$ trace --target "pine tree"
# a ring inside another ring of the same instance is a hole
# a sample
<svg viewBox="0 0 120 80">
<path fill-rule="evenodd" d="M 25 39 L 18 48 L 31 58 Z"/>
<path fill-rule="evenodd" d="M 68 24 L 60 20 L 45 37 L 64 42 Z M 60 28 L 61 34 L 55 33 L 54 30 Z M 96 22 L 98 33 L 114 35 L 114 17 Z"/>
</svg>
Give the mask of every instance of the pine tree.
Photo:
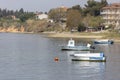
<svg viewBox="0 0 120 80">
<path fill-rule="evenodd" d="M 101 0 L 101 4 L 102 6 L 100 7 L 105 7 L 107 4 L 108 6 L 108 4 L 107 0 Z"/>
</svg>

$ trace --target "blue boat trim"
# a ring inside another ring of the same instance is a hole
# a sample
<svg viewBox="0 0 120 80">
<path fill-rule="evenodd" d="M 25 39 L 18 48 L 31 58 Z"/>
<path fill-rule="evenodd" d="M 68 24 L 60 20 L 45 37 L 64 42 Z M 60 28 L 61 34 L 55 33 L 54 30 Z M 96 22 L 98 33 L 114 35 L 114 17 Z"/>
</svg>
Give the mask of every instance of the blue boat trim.
<svg viewBox="0 0 120 80">
<path fill-rule="evenodd" d="M 103 60 L 105 58 L 103 57 L 89 57 L 90 60 Z"/>
<path fill-rule="evenodd" d="M 105 57 L 103 52 L 99 53 L 81 53 L 77 54 L 79 53 L 71 55 L 72 59 L 72 61 L 100 61 L 105 62 L 106 61 L 106 57 Z"/>
</svg>

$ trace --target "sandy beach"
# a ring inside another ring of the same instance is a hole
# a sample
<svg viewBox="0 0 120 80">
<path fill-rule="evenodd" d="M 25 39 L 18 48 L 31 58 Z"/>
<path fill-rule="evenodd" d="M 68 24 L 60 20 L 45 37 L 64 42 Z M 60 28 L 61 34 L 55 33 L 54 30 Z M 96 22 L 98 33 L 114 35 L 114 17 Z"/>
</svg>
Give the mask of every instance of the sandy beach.
<svg viewBox="0 0 120 80">
<path fill-rule="evenodd" d="M 54 34 L 50 34 L 49 37 L 60 37 L 73 38 L 98 38 L 96 39 L 101 38 L 104 36 L 100 36 L 90 35 L 91 36 L 87 35 L 81 35 L 68 33 L 58 33 Z"/>
<path fill-rule="evenodd" d="M 43 34 L 45 34 L 47 37 L 53 37 L 53 38 L 82 38 L 82 39 L 109 39 L 109 38 L 105 38 L 105 35 L 102 34 L 101 35 L 97 33 L 93 33 L 91 34 L 91 33 L 70 33 L 70 32 L 56 33 L 56 32 L 44 32 Z M 114 42 L 120 42 L 120 39 L 114 38 L 112 40 L 114 40 Z M 111 38 L 110 38 L 111 39 Z"/>
<path fill-rule="evenodd" d="M 60 38 L 58 37 L 67 38 L 85 38 L 98 39 L 102 39 L 104 37 L 101 35 L 87 35 L 90 33 L 86 34 L 74 33 L 65 32 L 67 33 L 56 33 L 52 32 L 54 33 L 45 32 L 44 34 L 47 34 L 47 37 L 53 37 Z"/>
</svg>

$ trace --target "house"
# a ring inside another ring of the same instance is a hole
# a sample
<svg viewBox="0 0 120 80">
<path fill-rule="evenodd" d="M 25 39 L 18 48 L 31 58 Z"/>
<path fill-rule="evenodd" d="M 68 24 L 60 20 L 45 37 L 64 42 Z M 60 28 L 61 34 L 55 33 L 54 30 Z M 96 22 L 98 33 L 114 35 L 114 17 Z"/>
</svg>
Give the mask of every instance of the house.
<svg viewBox="0 0 120 80">
<path fill-rule="evenodd" d="M 36 14 L 36 19 L 40 19 L 40 20 L 44 19 L 48 19 L 48 15 L 46 14 Z"/>
<path fill-rule="evenodd" d="M 94 27 L 86 27 L 86 32 L 93 32 L 98 30 Z"/>
<path fill-rule="evenodd" d="M 67 7 L 63 6 L 59 7 L 58 9 L 66 12 L 68 9 Z"/>
<path fill-rule="evenodd" d="M 11 18 L 14 20 L 16 20 L 16 16 L 12 15 L 11 14 Z"/>
<path fill-rule="evenodd" d="M 101 11 L 101 16 L 103 17 L 104 21 L 104 25 L 107 26 L 111 25 L 116 26 L 114 28 L 120 29 L 120 3 L 115 3 L 108 5 L 102 8 Z"/>
</svg>

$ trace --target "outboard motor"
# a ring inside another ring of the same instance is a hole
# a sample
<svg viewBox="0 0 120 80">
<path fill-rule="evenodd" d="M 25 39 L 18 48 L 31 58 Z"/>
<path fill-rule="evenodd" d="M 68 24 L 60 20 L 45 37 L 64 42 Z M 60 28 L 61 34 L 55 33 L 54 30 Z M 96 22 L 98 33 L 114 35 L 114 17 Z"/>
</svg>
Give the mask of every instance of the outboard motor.
<svg viewBox="0 0 120 80">
<path fill-rule="evenodd" d="M 92 49 L 96 49 L 94 48 L 96 47 L 88 43 L 87 46 L 88 47 Z"/>
<path fill-rule="evenodd" d="M 95 49 L 95 46 L 91 45 L 93 46 L 90 46 L 91 49 Z"/>
<path fill-rule="evenodd" d="M 91 47 L 91 43 L 90 45 L 88 42 L 87 47 Z"/>
</svg>

